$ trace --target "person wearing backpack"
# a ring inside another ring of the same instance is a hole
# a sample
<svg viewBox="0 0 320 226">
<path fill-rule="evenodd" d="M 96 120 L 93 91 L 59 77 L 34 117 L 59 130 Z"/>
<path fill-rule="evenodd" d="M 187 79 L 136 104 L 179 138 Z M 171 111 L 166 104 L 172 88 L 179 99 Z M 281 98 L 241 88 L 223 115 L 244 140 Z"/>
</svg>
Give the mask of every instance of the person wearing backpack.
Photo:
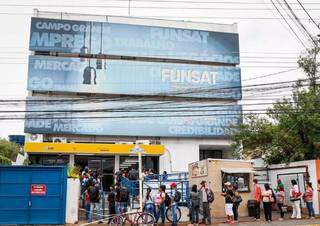
<svg viewBox="0 0 320 226">
<path fill-rule="evenodd" d="M 232 184 L 229 182 L 227 182 L 224 184 L 225 186 L 221 195 L 225 197 L 225 213 L 227 216 L 227 223 L 233 223 L 233 216 L 234 218 L 233 209 L 234 191 L 233 192 Z"/>
<path fill-rule="evenodd" d="M 203 181 L 199 184 L 201 185 L 200 190 L 200 198 L 201 202 L 200 203 L 202 206 L 203 214 L 203 218 L 202 223 L 209 225 L 211 224 L 211 219 L 210 204 L 211 200 L 212 202 L 213 192 L 207 186 L 206 181 Z"/>
<path fill-rule="evenodd" d="M 299 187 L 296 180 L 291 180 L 292 188 L 290 190 L 290 200 L 292 204 L 293 213 L 292 214 L 291 219 L 301 219 L 301 210 L 300 203 L 301 195 L 302 195 L 300 191 Z"/>
<path fill-rule="evenodd" d="M 155 198 L 156 216 L 156 222 L 158 222 L 160 217 L 161 217 L 162 223 L 163 225 L 165 222 L 165 206 L 166 208 L 165 202 L 166 196 L 165 189 L 166 189 L 165 185 L 160 185 L 162 186 L 159 186 L 158 192 Z"/>
<path fill-rule="evenodd" d="M 120 186 L 119 191 L 119 211 L 122 215 L 122 213 L 126 213 L 127 212 L 127 208 L 129 201 L 129 192 L 127 188 L 123 186 Z"/>
<path fill-rule="evenodd" d="M 275 200 L 274 201 L 273 193 L 272 189 L 271 189 L 269 184 L 264 184 L 265 189 L 262 193 L 263 209 L 264 208 L 265 219 L 267 222 L 271 222 L 272 220 L 272 204 Z"/>
<path fill-rule="evenodd" d="M 107 201 L 108 199 L 109 215 L 111 216 L 116 214 L 116 203 L 115 205 L 116 199 L 116 195 L 114 189 L 114 188 L 112 185 L 110 188 L 110 193 L 109 191 L 108 196 Z M 110 218 L 108 223 L 110 223 L 112 218 Z"/>
<path fill-rule="evenodd" d="M 233 209 L 234 218 L 234 222 L 236 223 L 238 222 L 238 218 L 239 214 L 238 213 L 238 209 L 240 205 L 241 201 L 242 203 L 242 198 L 239 193 L 238 190 L 238 185 L 234 185 L 233 188 L 234 193 L 233 206 L 232 211 Z"/>
<path fill-rule="evenodd" d="M 199 217 L 200 203 L 200 195 L 197 189 L 197 185 L 195 183 L 192 187 L 190 194 L 190 199 L 191 219 L 191 223 L 194 224 L 198 225 L 199 221 Z"/>
<path fill-rule="evenodd" d="M 91 180 L 90 179 L 89 186 L 89 187 L 87 191 L 90 199 L 90 207 L 89 218 L 89 222 L 92 222 L 93 218 L 93 214 L 95 209 L 96 209 L 97 215 L 98 220 L 101 220 L 101 208 L 100 204 L 101 196 L 100 185 L 99 183 L 93 184 L 95 183 Z"/>
<path fill-rule="evenodd" d="M 172 212 L 172 226 L 177 226 L 177 221 L 178 223 L 177 216 L 177 212 L 178 204 L 180 201 L 181 197 L 181 193 L 177 190 L 177 187 L 176 183 L 172 182 L 171 184 L 170 182 L 171 193 L 170 191 L 171 205 L 167 208 L 171 208 Z"/>
</svg>

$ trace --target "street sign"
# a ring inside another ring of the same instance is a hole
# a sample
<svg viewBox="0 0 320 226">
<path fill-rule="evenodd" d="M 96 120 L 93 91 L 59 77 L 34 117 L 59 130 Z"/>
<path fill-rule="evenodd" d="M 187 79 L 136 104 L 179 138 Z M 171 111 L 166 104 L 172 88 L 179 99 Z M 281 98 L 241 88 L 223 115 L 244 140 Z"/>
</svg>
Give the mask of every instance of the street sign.
<svg viewBox="0 0 320 226">
<path fill-rule="evenodd" d="M 31 195 L 45 196 L 47 191 L 46 185 L 44 184 L 31 184 L 31 192 L 30 190 Z"/>
</svg>

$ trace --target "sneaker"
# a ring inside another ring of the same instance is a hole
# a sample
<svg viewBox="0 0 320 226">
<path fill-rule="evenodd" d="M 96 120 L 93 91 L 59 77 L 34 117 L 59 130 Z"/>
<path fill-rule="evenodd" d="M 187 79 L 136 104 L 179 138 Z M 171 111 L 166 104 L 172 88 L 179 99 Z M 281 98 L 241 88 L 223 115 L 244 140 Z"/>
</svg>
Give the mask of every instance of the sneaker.
<svg viewBox="0 0 320 226">
<path fill-rule="evenodd" d="M 311 217 L 310 219 L 315 219 L 315 217 Z"/>
<path fill-rule="evenodd" d="M 277 219 L 280 221 L 281 221 L 285 220 L 282 218 Z"/>
</svg>

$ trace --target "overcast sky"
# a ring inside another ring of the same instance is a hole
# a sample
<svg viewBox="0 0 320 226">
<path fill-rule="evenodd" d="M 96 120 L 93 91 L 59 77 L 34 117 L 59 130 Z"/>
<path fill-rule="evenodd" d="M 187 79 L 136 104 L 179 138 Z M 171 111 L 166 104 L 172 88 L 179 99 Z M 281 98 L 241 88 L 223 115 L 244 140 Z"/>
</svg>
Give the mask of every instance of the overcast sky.
<svg viewBox="0 0 320 226">
<path fill-rule="evenodd" d="M 12 0 L 1 0 L 0 5 L 0 25 L 1 29 L 0 42 L 0 99 L 22 99 L 26 97 L 27 63 L 30 20 L 34 8 L 45 11 L 69 12 L 91 14 L 128 16 L 130 10 L 130 16 L 144 17 L 148 16 L 180 20 L 230 24 L 237 22 L 240 40 L 240 50 L 243 85 L 293 80 L 304 77 L 302 72 L 298 70 L 257 79 L 252 78 L 290 69 L 297 67 L 296 58 L 304 48 L 291 31 L 284 20 L 276 19 L 280 17 L 270 0 L 171 0 L 131 0 L 129 9 L 129 1 L 125 0 L 56 0 L 53 6 L 53 1 L 45 0 L 34 1 Z M 0 121 L 0 137 L 6 137 L 10 134 L 23 134 L 23 121 Z M 320 22 L 320 0 L 299 0 L 318 24 Z M 288 0 L 289 3 L 300 18 L 308 18 L 307 14 L 301 8 L 296 0 Z M 261 102 L 261 98 L 266 96 L 265 94 L 253 93 L 244 93 L 244 102 L 248 103 L 249 99 L 256 98 L 256 102 Z M 320 32 L 310 20 L 301 20 L 307 29 L 314 35 L 319 34 Z M 306 38 L 292 21 L 288 21 L 292 27 L 305 44 L 310 46 Z M 290 89 L 283 92 L 270 93 L 268 97 L 279 97 L 290 94 Z M 23 109 L 23 106 L 5 106 L 1 104 L 0 110 Z M 288 17 L 287 13 L 282 10 L 283 14 Z M 280 10 L 282 6 L 277 4 Z"/>
</svg>

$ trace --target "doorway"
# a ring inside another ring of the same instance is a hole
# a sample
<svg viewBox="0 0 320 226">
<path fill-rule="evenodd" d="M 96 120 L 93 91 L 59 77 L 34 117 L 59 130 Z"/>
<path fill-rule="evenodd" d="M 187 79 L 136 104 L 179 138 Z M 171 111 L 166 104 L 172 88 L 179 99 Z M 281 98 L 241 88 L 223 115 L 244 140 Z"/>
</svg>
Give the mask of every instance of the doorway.
<svg viewBox="0 0 320 226">
<path fill-rule="evenodd" d="M 102 184 L 104 191 L 109 191 L 110 186 L 114 184 L 114 175 L 115 161 L 115 157 L 113 156 L 82 156 L 78 155 L 76 156 L 75 157 L 75 165 L 80 166 L 82 170 L 87 166 L 95 173 L 99 174 L 101 178 Z"/>
</svg>

